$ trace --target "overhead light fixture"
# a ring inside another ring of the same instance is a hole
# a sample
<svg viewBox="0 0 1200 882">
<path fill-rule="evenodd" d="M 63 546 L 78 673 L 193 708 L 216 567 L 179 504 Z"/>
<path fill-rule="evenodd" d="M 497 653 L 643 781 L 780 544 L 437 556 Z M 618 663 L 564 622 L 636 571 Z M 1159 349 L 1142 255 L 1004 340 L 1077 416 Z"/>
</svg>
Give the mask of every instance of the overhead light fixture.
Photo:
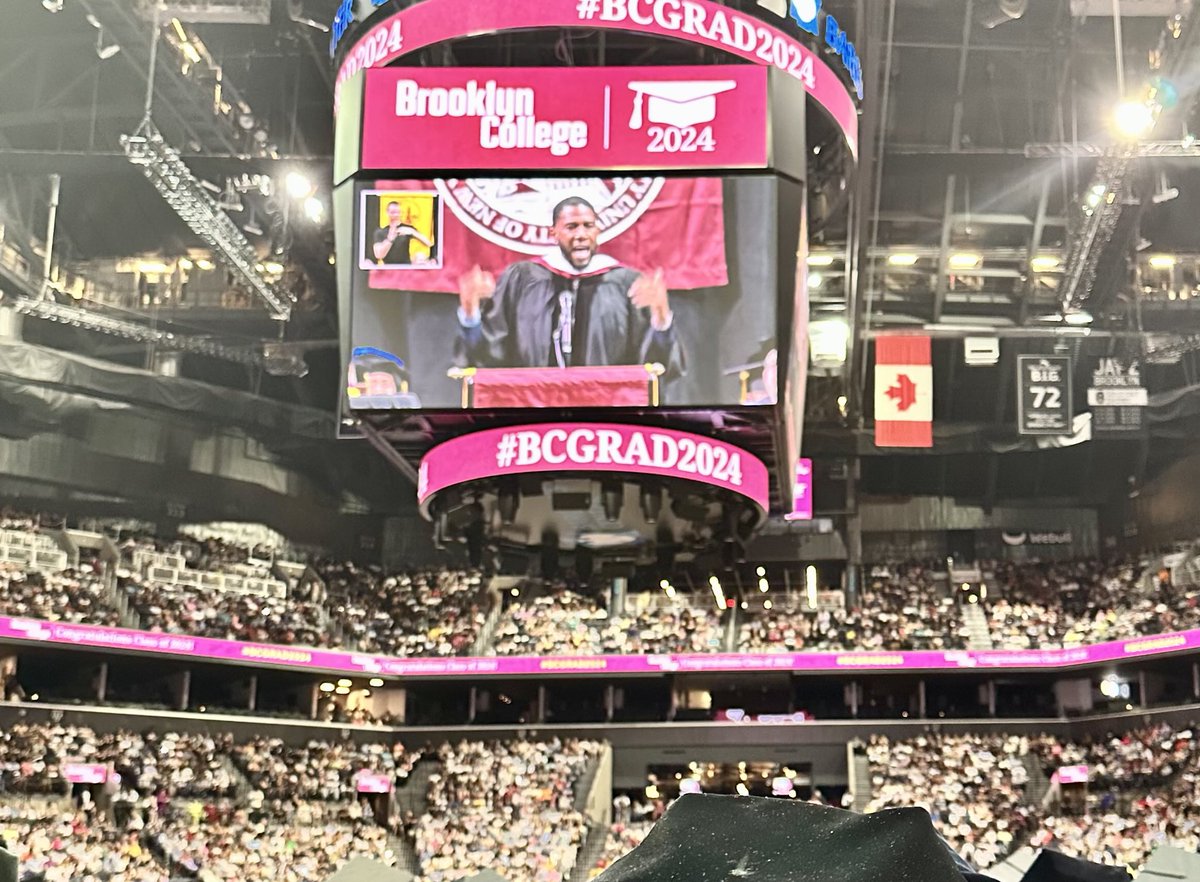
<svg viewBox="0 0 1200 882">
<path fill-rule="evenodd" d="M 889 265 L 900 267 L 910 267 L 916 264 L 919 258 L 917 254 L 909 252 L 897 252 L 889 255 L 887 261 Z"/>
<path fill-rule="evenodd" d="M 1149 266 L 1154 269 L 1161 270 L 1168 270 L 1173 268 L 1176 263 L 1176 259 L 1173 255 L 1161 254 L 1151 255 L 1148 260 Z"/>
<path fill-rule="evenodd" d="M 838 317 L 809 322 L 809 345 L 811 362 L 814 367 L 828 370 L 835 369 L 845 364 L 848 358 L 848 350 L 850 338 L 850 328 L 844 317 Z"/>
<path fill-rule="evenodd" d="M 1028 6 L 1028 0 L 988 0 L 979 11 L 979 21 L 983 27 L 990 30 L 1012 21 L 1019 20 L 1024 16 Z"/>
<path fill-rule="evenodd" d="M 315 193 L 316 188 L 310 178 L 302 173 L 296 171 L 292 171 L 287 174 L 285 181 L 286 190 L 289 196 L 296 200 L 302 200 L 307 198 Z"/>
<path fill-rule="evenodd" d="M 1158 185 L 1155 192 L 1152 197 L 1152 203 L 1156 205 L 1163 204 L 1179 197 L 1180 193 L 1179 188 L 1171 186 L 1165 172 L 1159 174 Z"/>
<path fill-rule="evenodd" d="M 1034 257 L 1030 262 L 1030 269 L 1036 273 L 1046 273 L 1055 271 L 1061 268 L 1062 262 L 1059 257 L 1046 255 Z"/>
<path fill-rule="evenodd" d="M 1117 134 L 1124 138 L 1131 140 L 1139 140 L 1150 134 L 1157 122 L 1158 112 L 1156 107 L 1146 100 L 1126 100 L 1117 105 L 1114 111 L 1112 121 Z"/>
<path fill-rule="evenodd" d="M 325 206 L 322 200 L 314 195 L 305 200 L 304 209 L 306 217 L 314 224 L 320 224 L 323 220 L 325 216 Z"/>
<path fill-rule="evenodd" d="M 980 266 L 982 262 L 982 255 L 970 252 L 963 252 L 950 255 L 948 263 L 951 269 L 974 269 Z"/>
<path fill-rule="evenodd" d="M 1089 325 L 1093 322 L 1093 316 L 1089 313 L 1083 310 L 1068 310 L 1064 315 L 1064 320 L 1066 324 L 1077 327 Z"/>
<path fill-rule="evenodd" d="M 369 680 L 369 685 L 374 688 L 379 688 L 384 686 L 384 680 L 381 678 L 373 678 Z"/>
<path fill-rule="evenodd" d="M 715 575 L 710 577 L 709 583 L 718 609 L 724 609 L 727 607 L 726 598 L 719 578 Z"/>
<path fill-rule="evenodd" d="M 96 54 L 101 61 L 110 59 L 119 53 L 122 50 L 119 44 L 113 43 L 105 45 L 102 40 L 103 34 L 102 31 L 98 36 L 96 47 Z"/>
<path fill-rule="evenodd" d="M 826 267 L 830 266 L 834 263 L 836 258 L 834 254 L 830 253 L 812 253 L 807 258 L 807 265 L 811 267 Z"/>
</svg>

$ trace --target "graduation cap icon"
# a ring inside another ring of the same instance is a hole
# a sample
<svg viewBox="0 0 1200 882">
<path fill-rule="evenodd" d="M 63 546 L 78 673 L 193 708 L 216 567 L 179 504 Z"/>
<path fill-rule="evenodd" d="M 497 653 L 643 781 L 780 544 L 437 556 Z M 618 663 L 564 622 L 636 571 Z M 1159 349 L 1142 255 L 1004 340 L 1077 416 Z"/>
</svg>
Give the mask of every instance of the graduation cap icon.
<svg viewBox="0 0 1200 882">
<path fill-rule="evenodd" d="M 629 83 L 629 87 L 636 95 L 634 109 L 628 126 L 635 131 L 641 129 L 645 119 L 652 123 L 681 127 L 712 122 L 716 117 L 716 96 L 737 88 L 736 80 L 691 81 L 635 81 Z"/>
</svg>

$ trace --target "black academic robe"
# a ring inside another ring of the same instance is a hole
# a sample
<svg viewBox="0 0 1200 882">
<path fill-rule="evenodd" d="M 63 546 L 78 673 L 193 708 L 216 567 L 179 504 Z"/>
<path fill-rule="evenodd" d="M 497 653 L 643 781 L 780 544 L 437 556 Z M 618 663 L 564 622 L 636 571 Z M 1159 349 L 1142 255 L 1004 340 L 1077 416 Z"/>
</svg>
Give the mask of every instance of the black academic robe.
<svg viewBox="0 0 1200 882">
<path fill-rule="evenodd" d="M 554 270 L 541 261 L 521 261 L 510 266 L 500 277 L 494 295 L 482 303 L 480 326 L 461 329 L 455 356 L 459 367 L 547 367 L 557 365 L 552 343 L 557 314 L 559 294 L 578 280 L 572 366 L 608 366 L 659 363 L 667 369 L 667 378 L 680 375 L 685 367 L 684 354 L 673 325 L 665 331 L 653 330 L 648 309 L 635 308 L 628 299 L 629 291 L 640 273 L 619 265 L 595 273 L 570 276 Z"/>
</svg>

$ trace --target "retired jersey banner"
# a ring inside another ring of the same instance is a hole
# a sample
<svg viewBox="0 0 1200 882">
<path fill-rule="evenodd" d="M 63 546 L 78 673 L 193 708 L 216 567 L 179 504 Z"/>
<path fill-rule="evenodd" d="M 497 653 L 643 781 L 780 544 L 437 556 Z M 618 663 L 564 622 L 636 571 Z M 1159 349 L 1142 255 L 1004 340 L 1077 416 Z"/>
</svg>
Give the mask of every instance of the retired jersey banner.
<svg viewBox="0 0 1200 882">
<path fill-rule="evenodd" d="M 878 447 L 928 448 L 933 446 L 932 424 L 933 416 L 933 371 L 931 363 L 931 339 L 927 336 L 892 335 L 876 337 L 875 398 L 875 442 Z"/>
</svg>

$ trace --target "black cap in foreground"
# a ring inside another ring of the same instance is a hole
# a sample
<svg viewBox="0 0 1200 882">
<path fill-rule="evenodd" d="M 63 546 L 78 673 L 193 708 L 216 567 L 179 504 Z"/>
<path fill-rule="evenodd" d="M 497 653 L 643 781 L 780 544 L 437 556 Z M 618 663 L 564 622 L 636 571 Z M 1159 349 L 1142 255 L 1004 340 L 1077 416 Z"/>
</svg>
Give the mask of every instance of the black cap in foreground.
<svg viewBox="0 0 1200 882">
<path fill-rule="evenodd" d="M 594 882 L 965 882 L 946 844 L 938 836 L 926 811 L 918 808 L 893 809 L 866 815 L 818 805 L 774 799 L 709 795 L 685 795 L 673 805 L 640 845 L 605 871 Z"/>
</svg>

